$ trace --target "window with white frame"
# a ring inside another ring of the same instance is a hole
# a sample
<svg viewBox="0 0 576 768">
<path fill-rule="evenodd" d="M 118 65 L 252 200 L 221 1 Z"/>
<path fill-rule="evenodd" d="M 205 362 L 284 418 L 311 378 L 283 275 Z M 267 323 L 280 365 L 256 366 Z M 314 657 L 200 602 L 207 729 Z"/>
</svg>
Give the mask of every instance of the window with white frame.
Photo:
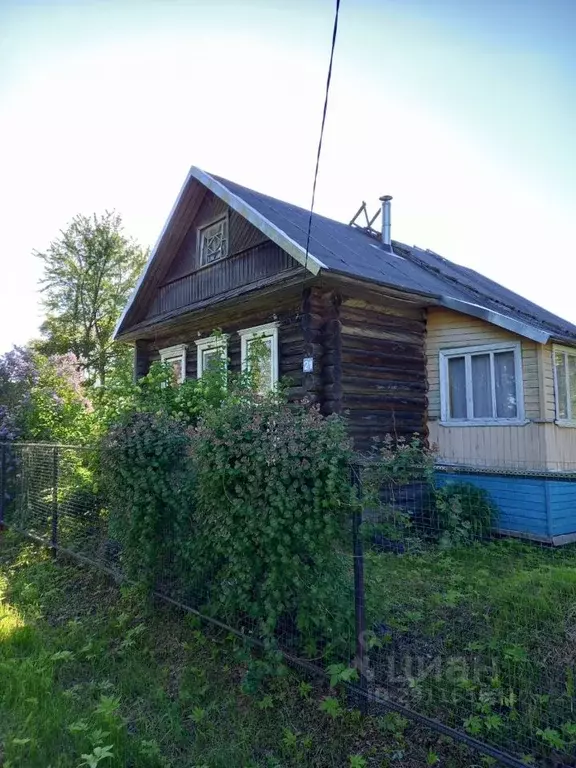
<svg viewBox="0 0 576 768">
<path fill-rule="evenodd" d="M 519 423 L 524 417 L 523 410 L 522 369 L 521 347 L 519 343 L 505 344 L 490 345 L 446 350 L 440 351 L 440 384 L 442 421 L 458 424 L 477 424 Z"/>
<path fill-rule="evenodd" d="M 160 351 L 161 362 L 170 364 L 173 368 L 175 377 L 178 383 L 182 383 L 186 377 L 186 344 L 182 344 L 162 349 Z"/>
<path fill-rule="evenodd" d="M 227 256 L 228 252 L 228 222 L 227 217 L 223 217 L 207 226 L 200 229 L 199 234 L 200 265 L 204 266 L 209 264 Z"/>
<path fill-rule="evenodd" d="M 567 348 L 558 347 L 554 347 L 554 366 L 556 401 L 556 417 L 559 422 L 571 423 L 576 425 L 576 350 Z"/>
<path fill-rule="evenodd" d="M 241 357 L 243 369 L 250 369 L 254 363 L 258 364 L 260 391 L 263 393 L 273 388 L 278 380 L 278 322 L 242 330 L 238 333 L 241 338 Z"/>
<path fill-rule="evenodd" d="M 221 363 L 221 361 L 226 359 L 227 353 L 227 335 L 218 335 L 195 341 L 197 348 L 197 377 L 200 379 L 205 372 L 215 368 Z"/>
</svg>

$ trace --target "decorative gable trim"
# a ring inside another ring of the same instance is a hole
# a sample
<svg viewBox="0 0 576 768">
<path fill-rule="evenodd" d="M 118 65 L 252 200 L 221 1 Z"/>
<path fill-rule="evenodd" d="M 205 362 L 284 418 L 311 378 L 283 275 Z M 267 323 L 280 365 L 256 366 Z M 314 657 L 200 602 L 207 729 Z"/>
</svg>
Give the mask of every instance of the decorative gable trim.
<svg viewBox="0 0 576 768">
<path fill-rule="evenodd" d="M 122 332 L 124 323 L 135 302 L 141 291 L 163 242 L 169 235 L 170 227 L 183 203 L 191 183 L 198 182 L 214 194 L 258 229 L 269 239 L 285 251 L 312 274 L 317 275 L 321 269 L 326 269 L 326 265 L 296 242 L 252 207 L 209 174 L 196 167 L 192 166 L 160 234 L 134 290 L 116 326 L 114 333 L 114 339 Z"/>
<path fill-rule="evenodd" d="M 315 275 L 322 269 L 326 269 L 326 265 L 310 253 L 306 257 L 306 251 L 295 241 L 289 237 L 280 229 L 269 221 L 243 200 L 232 192 L 220 182 L 199 168 L 192 167 L 189 175 L 199 181 L 230 207 L 259 229 L 263 234 L 287 252 L 298 262 Z"/>
</svg>

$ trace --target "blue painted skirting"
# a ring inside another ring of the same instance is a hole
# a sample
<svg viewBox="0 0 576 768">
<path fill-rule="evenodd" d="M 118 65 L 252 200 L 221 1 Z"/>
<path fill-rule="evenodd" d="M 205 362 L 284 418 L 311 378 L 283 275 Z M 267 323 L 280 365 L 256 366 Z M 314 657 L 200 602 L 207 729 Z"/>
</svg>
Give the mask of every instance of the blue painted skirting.
<svg viewBox="0 0 576 768">
<path fill-rule="evenodd" d="M 499 509 L 498 531 L 555 544 L 561 544 L 576 540 L 576 478 L 567 478 L 559 479 L 548 474 L 533 476 L 506 474 L 492 474 L 488 471 L 477 472 L 468 469 L 464 471 L 442 470 L 437 472 L 438 484 L 449 482 L 469 482 L 486 490 Z"/>
</svg>

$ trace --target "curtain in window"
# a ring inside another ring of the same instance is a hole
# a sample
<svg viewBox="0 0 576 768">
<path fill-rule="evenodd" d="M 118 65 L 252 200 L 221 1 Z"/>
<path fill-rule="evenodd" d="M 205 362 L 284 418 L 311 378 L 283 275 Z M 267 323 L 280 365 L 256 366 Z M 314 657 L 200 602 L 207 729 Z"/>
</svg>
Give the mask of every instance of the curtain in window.
<svg viewBox="0 0 576 768">
<path fill-rule="evenodd" d="M 566 387 L 566 357 L 564 353 L 556 352 L 555 355 L 555 362 L 557 386 L 558 402 L 557 406 L 559 419 L 568 419 L 568 412 L 567 401 L 568 395 Z"/>
<path fill-rule="evenodd" d="M 164 361 L 172 366 L 174 373 L 175 378 L 178 383 L 182 381 L 184 377 L 183 373 L 182 361 L 182 357 L 168 359 Z"/>
<path fill-rule="evenodd" d="M 493 415 L 490 361 L 490 354 L 483 354 L 471 356 L 472 376 L 473 402 L 473 414 L 474 418 L 491 418 Z"/>
<path fill-rule="evenodd" d="M 465 357 L 453 357 L 448 360 L 449 400 L 449 417 L 453 419 L 467 419 L 465 361 Z"/>
<path fill-rule="evenodd" d="M 566 357 L 568 361 L 569 387 L 569 391 L 568 395 L 571 407 L 569 418 L 574 420 L 576 417 L 576 356 L 567 354 Z"/>
<path fill-rule="evenodd" d="M 516 387 L 515 366 L 515 354 L 511 351 L 494 353 L 494 370 L 496 402 L 496 416 L 499 418 L 515 418 L 518 412 L 517 405 Z"/>
</svg>

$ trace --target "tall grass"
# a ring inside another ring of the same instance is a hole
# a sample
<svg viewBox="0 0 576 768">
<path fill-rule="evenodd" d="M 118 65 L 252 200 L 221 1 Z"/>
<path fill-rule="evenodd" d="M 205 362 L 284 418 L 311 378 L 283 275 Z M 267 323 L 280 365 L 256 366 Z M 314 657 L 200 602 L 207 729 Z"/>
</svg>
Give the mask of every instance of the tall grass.
<svg viewBox="0 0 576 768">
<path fill-rule="evenodd" d="M 230 636 L 208 634 L 183 614 L 161 605 L 147 603 L 134 591 L 120 590 L 97 573 L 53 560 L 45 551 L 0 532 L 0 764 L 5 768 L 76 768 L 83 766 L 151 768 L 256 768 L 400 766 L 411 768 L 439 764 L 448 768 L 461 768 L 481 765 L 470 754 L 427 731 L 413 727 L 395 715 L 361 718 L 356 710 L 350 708 L 343 693 L 298 677 L 289 670 L 274 680 L 258 684 L 249 678 L 254 660 L 243 645 Z"/>
</svg>

